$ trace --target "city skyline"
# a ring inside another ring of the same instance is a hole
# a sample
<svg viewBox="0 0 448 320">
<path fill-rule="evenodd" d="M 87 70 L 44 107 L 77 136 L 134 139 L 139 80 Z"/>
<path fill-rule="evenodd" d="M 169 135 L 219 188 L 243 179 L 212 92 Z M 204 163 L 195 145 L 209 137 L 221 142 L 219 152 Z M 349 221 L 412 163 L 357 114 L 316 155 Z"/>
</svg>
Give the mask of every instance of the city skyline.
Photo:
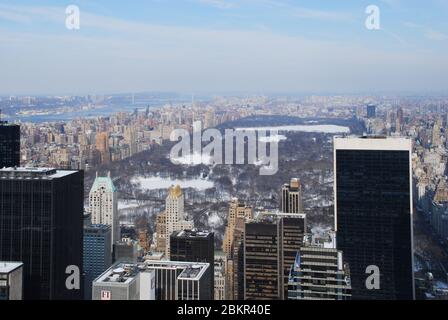
<svg viewBox="0 0 448 320">
<path fill-rule="evenodd" d="M 266 316 L 286 310 L 275 301 L 293 300 L 448 300 L 448 50 L 448 0 L 347 0 L 342 2 L 317 0 L 134 0 L 131 5 L 119 0 L 75 0 L 66 3 L 54 0 L 0 0 L 0 211 L 0 300 L 130 300 L 153 301 L 158 314 L 184 316 Z M 156 302 L 172 300 L 173 308 Z"/>
<path fill-rule="evenodd" d="M 19 5 L 9 1 L 0 1 L 0 49 L 2 56 L 0 67 L 7 76 L 0 79 L 0 94 L 75 94 L 124 92 L 167 91 L 206 93 L 244 92 L 259 93 L 297 93 L 320 92 L 338 93 L 391 92 L 446 92 L 444 85 L 448 79 L 448 62 L 444 55 L 448 46 L 448 27 L 443 17 L 448 5 L 442 1 L 434 0 L 424 4 L 414 1 L 387 0 L 375 1 L 349 1 L 337 4 L 326 1 L 251 1 L 197 0 L 179 1 L 173 6 L 171 1 L 136 1 L 132 7 L 109 1 L 72 1 L 80 10 L 80 30 L 68 30 L 65 25 L 67 6 L 52 0 L 42 1 L 24 1 Z M 368 30 L 365 26 L 368 5 L 376 5 L 380 10 L 381 30 Z"/>
</svg>

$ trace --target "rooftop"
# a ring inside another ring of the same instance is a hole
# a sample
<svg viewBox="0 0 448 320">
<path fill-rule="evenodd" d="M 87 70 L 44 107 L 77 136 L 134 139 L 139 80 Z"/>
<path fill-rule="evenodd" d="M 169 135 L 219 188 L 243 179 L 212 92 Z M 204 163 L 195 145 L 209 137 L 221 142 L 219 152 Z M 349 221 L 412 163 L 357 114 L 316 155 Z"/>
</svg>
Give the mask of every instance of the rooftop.
<svg viewBox="0 0 448 320">
<path fill-rule="evenodd" d="M 178 185 L 174 186 L 173 185 L 170 189 L 169 187 L 169 196 L 175 198 L 180 198 L 178 197 L 182 196 L 182 190 L 180 186 Z"/>
<path fill-rule="evenodd" d="M 107 270 L 93 282 L 100 283 L 110 283 L 123 284 L 127 284 L 133 281 L 140 271 L 140 265 L 133 263 L 118 263 Z"/>
<path fill-rule="evenodd" d="M 184 230 L 178 231 L 173 233 L 172 235 L 173 237 L 182 238 L 207 238 L 211 233 L 210 231 L 204 230 L 193 229 L 191 230 L 186 229 Z"/>
<path fill-rule="evenodd" d="M 0 274 L 6 274 L 10 273 L 16 269 L 24 265 L 23 264 L 22 262 L 0 262 Z"/>
<path fill-rule="evenodd" d="M 203 275 L 209 267 L 209 263 L 197 263 L 189 262 L 167 261 L 158 261 L 147 260 L 145 263 L 147 269 L 180 269 L 182 270 L 177 279 L 190 280 L 199 280 Z"/>
<path fill-rule="evenodd" d="M 84 226 L 84 232 L 95 233 L 104 232 L 106 232 L 112 229 L 111 228 L 109 225 L 97 224 L 89 224 L 91 225 Z"/>
<path fill-rule="evenodd" d="M 1 119 L 1 111 L 0 113 L 0 126 L 7 126 L 14 127 L 18 127 L 20 126 L 14 123 L 10 123 L 7 121 Z"/>
<path fill-rule="evenodd" d="M 301 183 L 300 179 L 296 178 L 292 178 L 289 184 L 284 184 L 284 187 L 292 189 L 297 190 L 301 187 Z"/>
<path fill-rule="evenodd" d="M 106 189 L 111 191 L 115 193 L 116 189 L 110 176 L 104 177 L 99 177 L 97 176 L 95 180 L 91 189 L 91 193 L 92 192 L 99 189 L 101 187 L 105 187 Z"/>
<path fill-rule="evenodd" d="M 267 220 L 275 218 L 291 218 L 306 219 L 306 214 L 304 213 L 284 213 L 279 210 L 274 210 L 270 211 L 265 211 L 260 213 L 255 220 Z"/>
<path fill-rule="evenodd" d="M 73 170 L 59 170 L 52 168 L 41 168 L 19 167 L 12 167 L 8 168 L 4 168 L 0 169 L 0 179 L 13 179 L 11 180 L 19 179 L 28 179 L 26 180 L 35 179 L 50 179 L 48 180 L 64 177 L 77 172 Z"/>
<path fill-rule="evenodd" d="M 93 281 L 96 283 L 125 284 L 131 283 L 138 276 L 140 272 L 150 272 L 158 269 L 177 270 L 181 271 L 177 279 L 186 280 L 200 280 L 203 275 L 209 267 L 209 263 L 178 262 L 174 261 L 166 261 L 148 260 L 142 263 L 131 263 L 121 262 L 114 265 Z"/>
<path fill-rule="evenodd" d="M 334 146 L 335 150 L 364 150 L 399 151 L 412 151 L 412 141 L 410 138 L 400 137 L 371 136 L 368 135 L 366 136 L 354 136 L 338 137 L 334 137 Z"/>
</svg>

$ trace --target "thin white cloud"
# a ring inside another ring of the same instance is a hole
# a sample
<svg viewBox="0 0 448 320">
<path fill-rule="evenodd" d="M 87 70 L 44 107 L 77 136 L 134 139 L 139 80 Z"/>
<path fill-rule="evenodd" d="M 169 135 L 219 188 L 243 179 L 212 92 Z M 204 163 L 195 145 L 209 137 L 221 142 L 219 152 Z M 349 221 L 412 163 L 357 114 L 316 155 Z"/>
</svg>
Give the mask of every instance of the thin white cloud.
<svg viewBox="0 0 448 320">
<path fill-rule="evenodd" d="M 424 35 L 427 39 L 439 41 L 447 40 L 448 38 L 448 34 L 437 31 L 432 30 L 428 30 L 424 32 Z"/>
<path fill-rule="evenodd" d="M 448 40 L 448 33 L 445 33 L 428 27 L 417 23 L 407 21 L 402 23 L 404 27 L 408 28 L 413 29 L 419 30 L 424 37 L 429 40 L 437 41 L 441 41 Z"/>
<path fill-rule="evenodd" d="M 222 0 L 195 0 L 196 2 L 219 9 L 231 9 L 237 7 L 236 3 L 230 1 Z"/>
<path fill-rule="evenodd" d="M 7 10 L 0 8 L 0 21 L 5 20 L 10 22 L 19 23 L 28 23 L 32 20 L 29 17 L 29 16 L 18 13 L 18 12 Z"/>
<path fill-rule="evenodd" d="M 146 23 L 141 23 L 97 15 L 81 11 L 81 28 L 79 32 L 65 30 L 64 13 L 60 8 L 31 8 L 19 11 L 25 14 L 40 12 L 34 17 L 37 25 L 43 21 L 54 21 L 53 33 L 47 32 L 26 33 L 0 29 L 0 69 L 5 76 L 0 78 L 1 93 L 20 92 L 100 92 L 162 90 L 190 92 L 195 91 L 294 91 L 354 91 L 386 88 L 390 90 L 440 88 L 448 79 L 448 63 L 445 57 L 432 53 L 425 55 L 420 52 L 406 50 L 395 52 L 374 46 L 365 47 L 351 43 L 342 44 L 329 41 L 320 41 L 280 34 L 265 30 L 227 30 L 193 27 L 169 26 Z"/>
<path fill-rule="evenodd" d="M 333 11 L 328 11 L 316 10 L 298 7 L 294 7 L 292 11 L 292 14 L 298 18 L 309 19 L 327 20 L 342 21 L 350 20 L 352 18 L 351 15 L 346 13 Z"/>
</svg>

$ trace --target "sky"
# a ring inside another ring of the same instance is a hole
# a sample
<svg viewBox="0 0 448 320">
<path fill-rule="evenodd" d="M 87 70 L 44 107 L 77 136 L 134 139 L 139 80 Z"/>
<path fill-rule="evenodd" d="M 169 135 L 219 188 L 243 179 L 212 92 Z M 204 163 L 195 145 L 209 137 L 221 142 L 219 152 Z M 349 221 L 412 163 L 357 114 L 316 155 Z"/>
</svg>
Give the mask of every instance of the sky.
<svg viewBox="0 0 448 320">
<path fill-rule="evenodd" d="M 21 0 L 10 1 L 0 0 L 0 95 L 77 94 L 158 91 L 203 94 L 245 93 L 258 94 L 283 93 L 366 93 L 448 93 L 448 0 L 312 0 L 308 1 L 276 0 L 58 0 L 35 1 Z M 66 8 L 71 4 L 80 8 L 80 30 L 69 30 L 66 26 Z M 376 5 L 380 11 L 380 30 L 368 30 L 364 23 L 369 15 L 365 11 L 368 5 Z"/>
</svg>

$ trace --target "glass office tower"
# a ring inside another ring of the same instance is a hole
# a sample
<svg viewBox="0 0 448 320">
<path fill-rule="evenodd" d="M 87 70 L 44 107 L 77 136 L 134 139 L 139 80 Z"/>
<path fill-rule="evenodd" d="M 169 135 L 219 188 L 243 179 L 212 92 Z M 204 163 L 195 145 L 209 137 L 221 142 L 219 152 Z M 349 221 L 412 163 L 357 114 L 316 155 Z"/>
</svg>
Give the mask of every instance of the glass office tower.
<svg viewBox="0 0 448 320">
<path fill-rule="evenodd" d="M 16 167 L 20 166 L 20 126 L 11 124 L 9 124 L 5 121 L 0 121 L 0 169 L 6 167 Z"/>
<path fill-rule="evenodd" d="M 66 279 L 71 275 L 66 273 L 67 267 L 72 266 L 78 267 L 82 275 L 83 247 L 83 200 L 84 192 L 82 171 L 62 171 L 54 169 L 32 168 L 10 168 L 0 170 L 0 261 L 23 261 L 24 287 L 24 300 L 59 300 L 82 299 L 82 286 L 77 290 L 70 290 L 66 285 Z"/>
<path fill-rule="evenodd" d="M 214 233 L 203 230 L 187 230 L 175 231 L 170 237 L 170 245 L 171 259 L 172 261 L 193 262 L 204 262 L 209 263 L 210 293 L 210 298 L 214 299 Z"/>
<path fill-rule="evenodd" d="M 412 148 L 411 139 L 376 137 L 350 137 L 334 139 L 335 203 L 335 226 L 337 233 L 337 249 L 343 251 L 350 268 L 352 285 L 352 299 L 414 299 L 413 252 L 411 152 Z M 380 275 L 379 289 L 369 289 L 365 282 L 372 273 L 366 273 L 368 266 L 379 267 Z"/>
</svg>

